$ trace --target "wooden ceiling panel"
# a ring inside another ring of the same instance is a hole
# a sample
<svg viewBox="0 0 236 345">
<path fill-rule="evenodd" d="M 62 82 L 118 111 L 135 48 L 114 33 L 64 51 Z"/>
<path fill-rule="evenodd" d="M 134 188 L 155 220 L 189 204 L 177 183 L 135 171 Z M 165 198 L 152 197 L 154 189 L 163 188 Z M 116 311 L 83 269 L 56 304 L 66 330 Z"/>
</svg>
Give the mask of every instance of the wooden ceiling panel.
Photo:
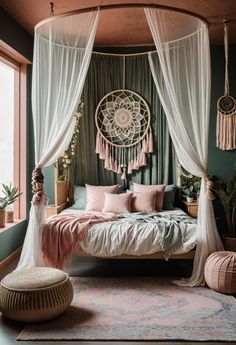
<svg viewBox="0 0 236 345">
<path fill-rule="evenodd" d="M 236 0 L 156 0 L 152 1 L 140 0 L 134 1 L 128 0 L 55 0 L 55 14 L 59 14 L 64 12 L 101 5 L 139 3 L 153 3 L 187 10 L 201 16 L 210 23 L 209 31 L 211 44 L 223 44 L 223 20 L 226 19 L 230 20 L 229 26 L 230 42 L 236 44 Z M 153 41 L 142 9 L 138 8 L 128 9 L 124 8 L 122 9 L 102 11 L 101 17 L 95 41 L 95 46 L 118 46 L 141 45 L 151 45 Z M 33 36 L 34 27 L 38 22 L 48 17 L 50 13 L 49 0 L 39 0 L 35 1 L 29 0 L 0 0 L 0 6 L 7 12 Z"/>
</svg>

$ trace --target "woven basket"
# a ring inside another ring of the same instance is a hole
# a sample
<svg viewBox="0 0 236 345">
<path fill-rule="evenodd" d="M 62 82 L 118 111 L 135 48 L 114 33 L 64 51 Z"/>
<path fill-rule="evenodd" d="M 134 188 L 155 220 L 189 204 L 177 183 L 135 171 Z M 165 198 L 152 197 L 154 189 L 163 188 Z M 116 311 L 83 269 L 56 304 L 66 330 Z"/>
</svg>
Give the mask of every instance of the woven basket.
<svg viewBox="0 0 236 345">
<path fill-rule="evenodd" d="M 5 277 L 1 282 L 0 291 L 0 311 L 9 318 L 17 321 L 32 322 L 47 320 L 57 316 L 64 312 L 70 306 L 73 296 L 73 288 L 71 283 L 67 274 L 57 269 L 38 267 L 14 272 Z"/>
</svg>

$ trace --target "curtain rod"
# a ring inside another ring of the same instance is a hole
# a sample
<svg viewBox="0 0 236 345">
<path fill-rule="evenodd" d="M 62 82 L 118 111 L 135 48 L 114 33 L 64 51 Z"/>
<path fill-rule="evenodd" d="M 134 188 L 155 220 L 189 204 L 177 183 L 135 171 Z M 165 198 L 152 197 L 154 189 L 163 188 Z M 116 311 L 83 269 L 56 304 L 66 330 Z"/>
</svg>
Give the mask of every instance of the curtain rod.
<svg viewBox="0 0 236 345">
<path fill-rule="evenodd" d="M 101 5 L 70 11 L 56 15 L 53 15 L 39 22 L 35 27 L 35 29 L 47 22 L 53 21 L 54 20 L 60 17 L 64 17 L 69 15 L 73 15 L 83 13 L 91 12 L 97 10 L 99 7 L 101 11 L 106 10 L 118 9 L 127 8 L 143 8 L 148 7 L 160 9 L 167 10 L 174 12 L 182 13 L 199 19 L 209 26 L 210 24 L 205 18 L 197 14 L 187 10 L 163 5 L 159 5 L 154 3 L 149 4 L 147 3 L 141 3 L 137 4 L 133 3 L 128 3 L 124 4 L 119 4 Z"/>
<path fill-rule="evenodd" d="M 127 57 L 144 55 L 148 55 L 150 53 L 154 53 L 158 51 L 154 50 L 151 50 L 153 51 L 149 51 L 137 53 L 132 53 L 128 54 L 130 53 L 123 54 L 125 53 L 118 54 L 120 53 L 112 53 L 102 52 L 94 51 L 91 53 L 97 55 L 114 56 Z"/>
</svg>

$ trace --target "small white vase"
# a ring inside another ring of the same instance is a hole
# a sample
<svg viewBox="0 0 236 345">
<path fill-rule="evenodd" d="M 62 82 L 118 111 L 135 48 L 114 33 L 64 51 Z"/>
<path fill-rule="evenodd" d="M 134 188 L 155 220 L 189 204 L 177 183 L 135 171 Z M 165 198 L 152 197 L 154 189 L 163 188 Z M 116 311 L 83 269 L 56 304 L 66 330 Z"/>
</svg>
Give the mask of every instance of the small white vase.
<svg viewBox="0 0 236 345">
<path fill-rule="evenodd" d="M 192 197 L 187 197 L 187 201 L 188 203 L 192 203 L 194 200 L 194 198 Z"/>
</svg>

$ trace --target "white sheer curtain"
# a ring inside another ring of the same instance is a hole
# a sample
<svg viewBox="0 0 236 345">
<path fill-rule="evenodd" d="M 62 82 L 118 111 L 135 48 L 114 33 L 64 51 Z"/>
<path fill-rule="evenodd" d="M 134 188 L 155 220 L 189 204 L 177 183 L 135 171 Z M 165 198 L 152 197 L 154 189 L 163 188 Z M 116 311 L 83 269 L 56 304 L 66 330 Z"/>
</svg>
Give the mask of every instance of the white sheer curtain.
<svg viewBox="0 0 236 345">
<path fill-rule="evenodd" d="M 47 199 L 43 191 L 43 178 L 41 174 L 41 167 L 53 164 L 63 153 L 67 148 L 69 144 L 73 133 L 75 121 L 75 115 L 82 91 L 90 60 L 99 17 L 99 10 L 86 13 L 67 16 L 55 17 L 38 25 L 35 30 L 32 88 L 32 106 L 34 126 L 35 146 L 35 158 L 36 168 L 33 174 L 33 187 L 35 194 L 31 207 L 29 223 L 20 260 L 17 269 L 36 266 L 40 265 L 40 251 L 41 245 L 40 230 L 45 217 L 45 212 Z"/>
<path fill-rule="evenodd" d="M 199 19 L 183 14 L 179 14 L 177 19 L 179 24 L 175 27 L 176 13 L 159 9 L 145 8 L 145 14 L 156 46 L 157 54 L 149 54 L 149 60 L 152 73 L 162 105 L 166 115 L 170 132 L 180 164 L 191 173 L 202 178 L 198 212 L 198 238 L 192 276 L 188 279 L 176 282 L 180 285 L 195 286 L 204 284 L 204 264 L 209 254 L 223 248 L 215 223 L 212 202 L 206 195 L 205 191 L 210 185 L 207 175 L 208 140 L 210 97 L 210 59 L 208 29 L 205 23 Z"/>
</svg>

